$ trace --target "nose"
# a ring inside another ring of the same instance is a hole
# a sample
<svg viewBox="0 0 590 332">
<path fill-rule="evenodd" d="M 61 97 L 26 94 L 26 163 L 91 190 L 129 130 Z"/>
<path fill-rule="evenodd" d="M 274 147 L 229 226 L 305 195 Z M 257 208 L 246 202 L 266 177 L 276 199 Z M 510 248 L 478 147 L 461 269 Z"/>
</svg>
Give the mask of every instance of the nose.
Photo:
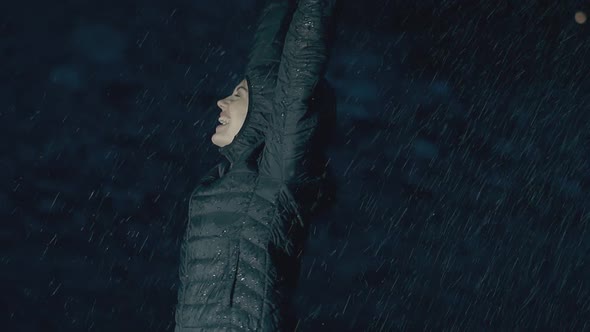
<svg viewBox="0 0 590 332">
<path fill-rule="evenodd" d="M 228 98 L 225 98 L 217 101 L 217 106 L 222 109 L 226 108 L 228 105 L 228 101 L 226 99 Z"/>
</svg>

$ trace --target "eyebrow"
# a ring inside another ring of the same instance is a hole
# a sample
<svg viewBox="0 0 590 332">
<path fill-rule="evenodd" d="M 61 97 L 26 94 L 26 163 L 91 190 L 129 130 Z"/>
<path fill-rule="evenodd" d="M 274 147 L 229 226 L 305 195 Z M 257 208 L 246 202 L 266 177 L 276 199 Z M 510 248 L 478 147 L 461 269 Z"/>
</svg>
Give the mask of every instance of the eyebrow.
<svg viewBox="0 0 590 332">
<path fill-rule="evenodd" d="M 241 86 L 239 87 L 238 87 L 236 91 L 240 89 L 244 89 L 244 90 L 247 94 L 248 90 L 242 86 Z"/>
</svg>

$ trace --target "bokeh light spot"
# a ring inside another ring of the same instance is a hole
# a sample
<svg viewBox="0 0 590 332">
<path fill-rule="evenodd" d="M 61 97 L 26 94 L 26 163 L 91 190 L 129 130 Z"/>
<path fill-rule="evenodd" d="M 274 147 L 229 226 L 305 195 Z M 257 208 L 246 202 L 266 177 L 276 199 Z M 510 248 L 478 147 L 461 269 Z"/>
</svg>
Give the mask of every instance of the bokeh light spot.
<svg viewBox="0 0 590 332">
<path fill-rule="evenodd" d="M 579 24 L 584 24 L 586 22 L 587 18 L 586 14 L 584 12 L 580 11 L 577 11 L 575 15 L 575 21 Z"/>
</svg>

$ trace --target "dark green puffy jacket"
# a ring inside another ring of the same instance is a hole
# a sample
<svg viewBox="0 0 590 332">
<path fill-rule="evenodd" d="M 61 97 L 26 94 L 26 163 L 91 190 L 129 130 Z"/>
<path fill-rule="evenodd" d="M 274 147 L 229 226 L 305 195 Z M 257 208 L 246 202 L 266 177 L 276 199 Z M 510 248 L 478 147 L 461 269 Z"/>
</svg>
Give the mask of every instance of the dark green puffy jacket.
<svg viewBox="0 0 590 332">
<path fill-rule="evenodd" d="M 328 56 L 328 22 L 332 15 L 333 1 L 317 0 L 282 1 L 275 0 L 267 2 L 261 16 L 246 71 L 249 95 L 249 107 L 244 124 L 232 143 L 218 150 L 226 159 L 208 172 L 190 196 L 188 225 L 181 244 L 180 277 L 175 331 L 288 331 L 294 329 L 288 305 L 298 277 L 301 254 L 309 218 L 314 209 L 322 183 L 322 177 L 314 170 L 314 141 L 317 137 L 322 109 L 314 106 L 318 92 L 329 90 L 323 77 Z"/>
</svg>

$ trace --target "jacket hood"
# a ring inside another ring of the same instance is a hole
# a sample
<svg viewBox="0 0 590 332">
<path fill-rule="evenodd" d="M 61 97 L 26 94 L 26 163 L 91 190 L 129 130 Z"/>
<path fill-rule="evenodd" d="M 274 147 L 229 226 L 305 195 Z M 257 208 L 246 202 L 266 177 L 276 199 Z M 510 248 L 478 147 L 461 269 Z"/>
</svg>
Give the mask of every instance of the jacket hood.
<svg viewBox="0 0 590 332">
<path fill-rule="evenodd" d="M 264 133 L 268 125 L 268 119 L 270 115 L 266 110 L 270 109 L 259 104 L 266 101 L 256 99 L 252 89 L 257 89 L 267 91 L 265 95 L 273 91 L 263 86 L 255 86 L 248 75 L 244 77 L 247 81 L 249 102 L 248 109 L 243 125 L 231 143 L 223 147 L 217 149 L 231 164 L 236 164 L 248 161 L 258 157 L 259 148 L 264 144 L 265 137 Z M 336 99 L 334 90 L 326 79 L 322 78 L 315 87 L 314 96 L 309 107 L 316 108 L 320 116 L 319 118 L 318 129 L 312 143 L 314 155 L 324 150 L 329 144 L 335 140 L 336 112 Z"/>
</svg>

